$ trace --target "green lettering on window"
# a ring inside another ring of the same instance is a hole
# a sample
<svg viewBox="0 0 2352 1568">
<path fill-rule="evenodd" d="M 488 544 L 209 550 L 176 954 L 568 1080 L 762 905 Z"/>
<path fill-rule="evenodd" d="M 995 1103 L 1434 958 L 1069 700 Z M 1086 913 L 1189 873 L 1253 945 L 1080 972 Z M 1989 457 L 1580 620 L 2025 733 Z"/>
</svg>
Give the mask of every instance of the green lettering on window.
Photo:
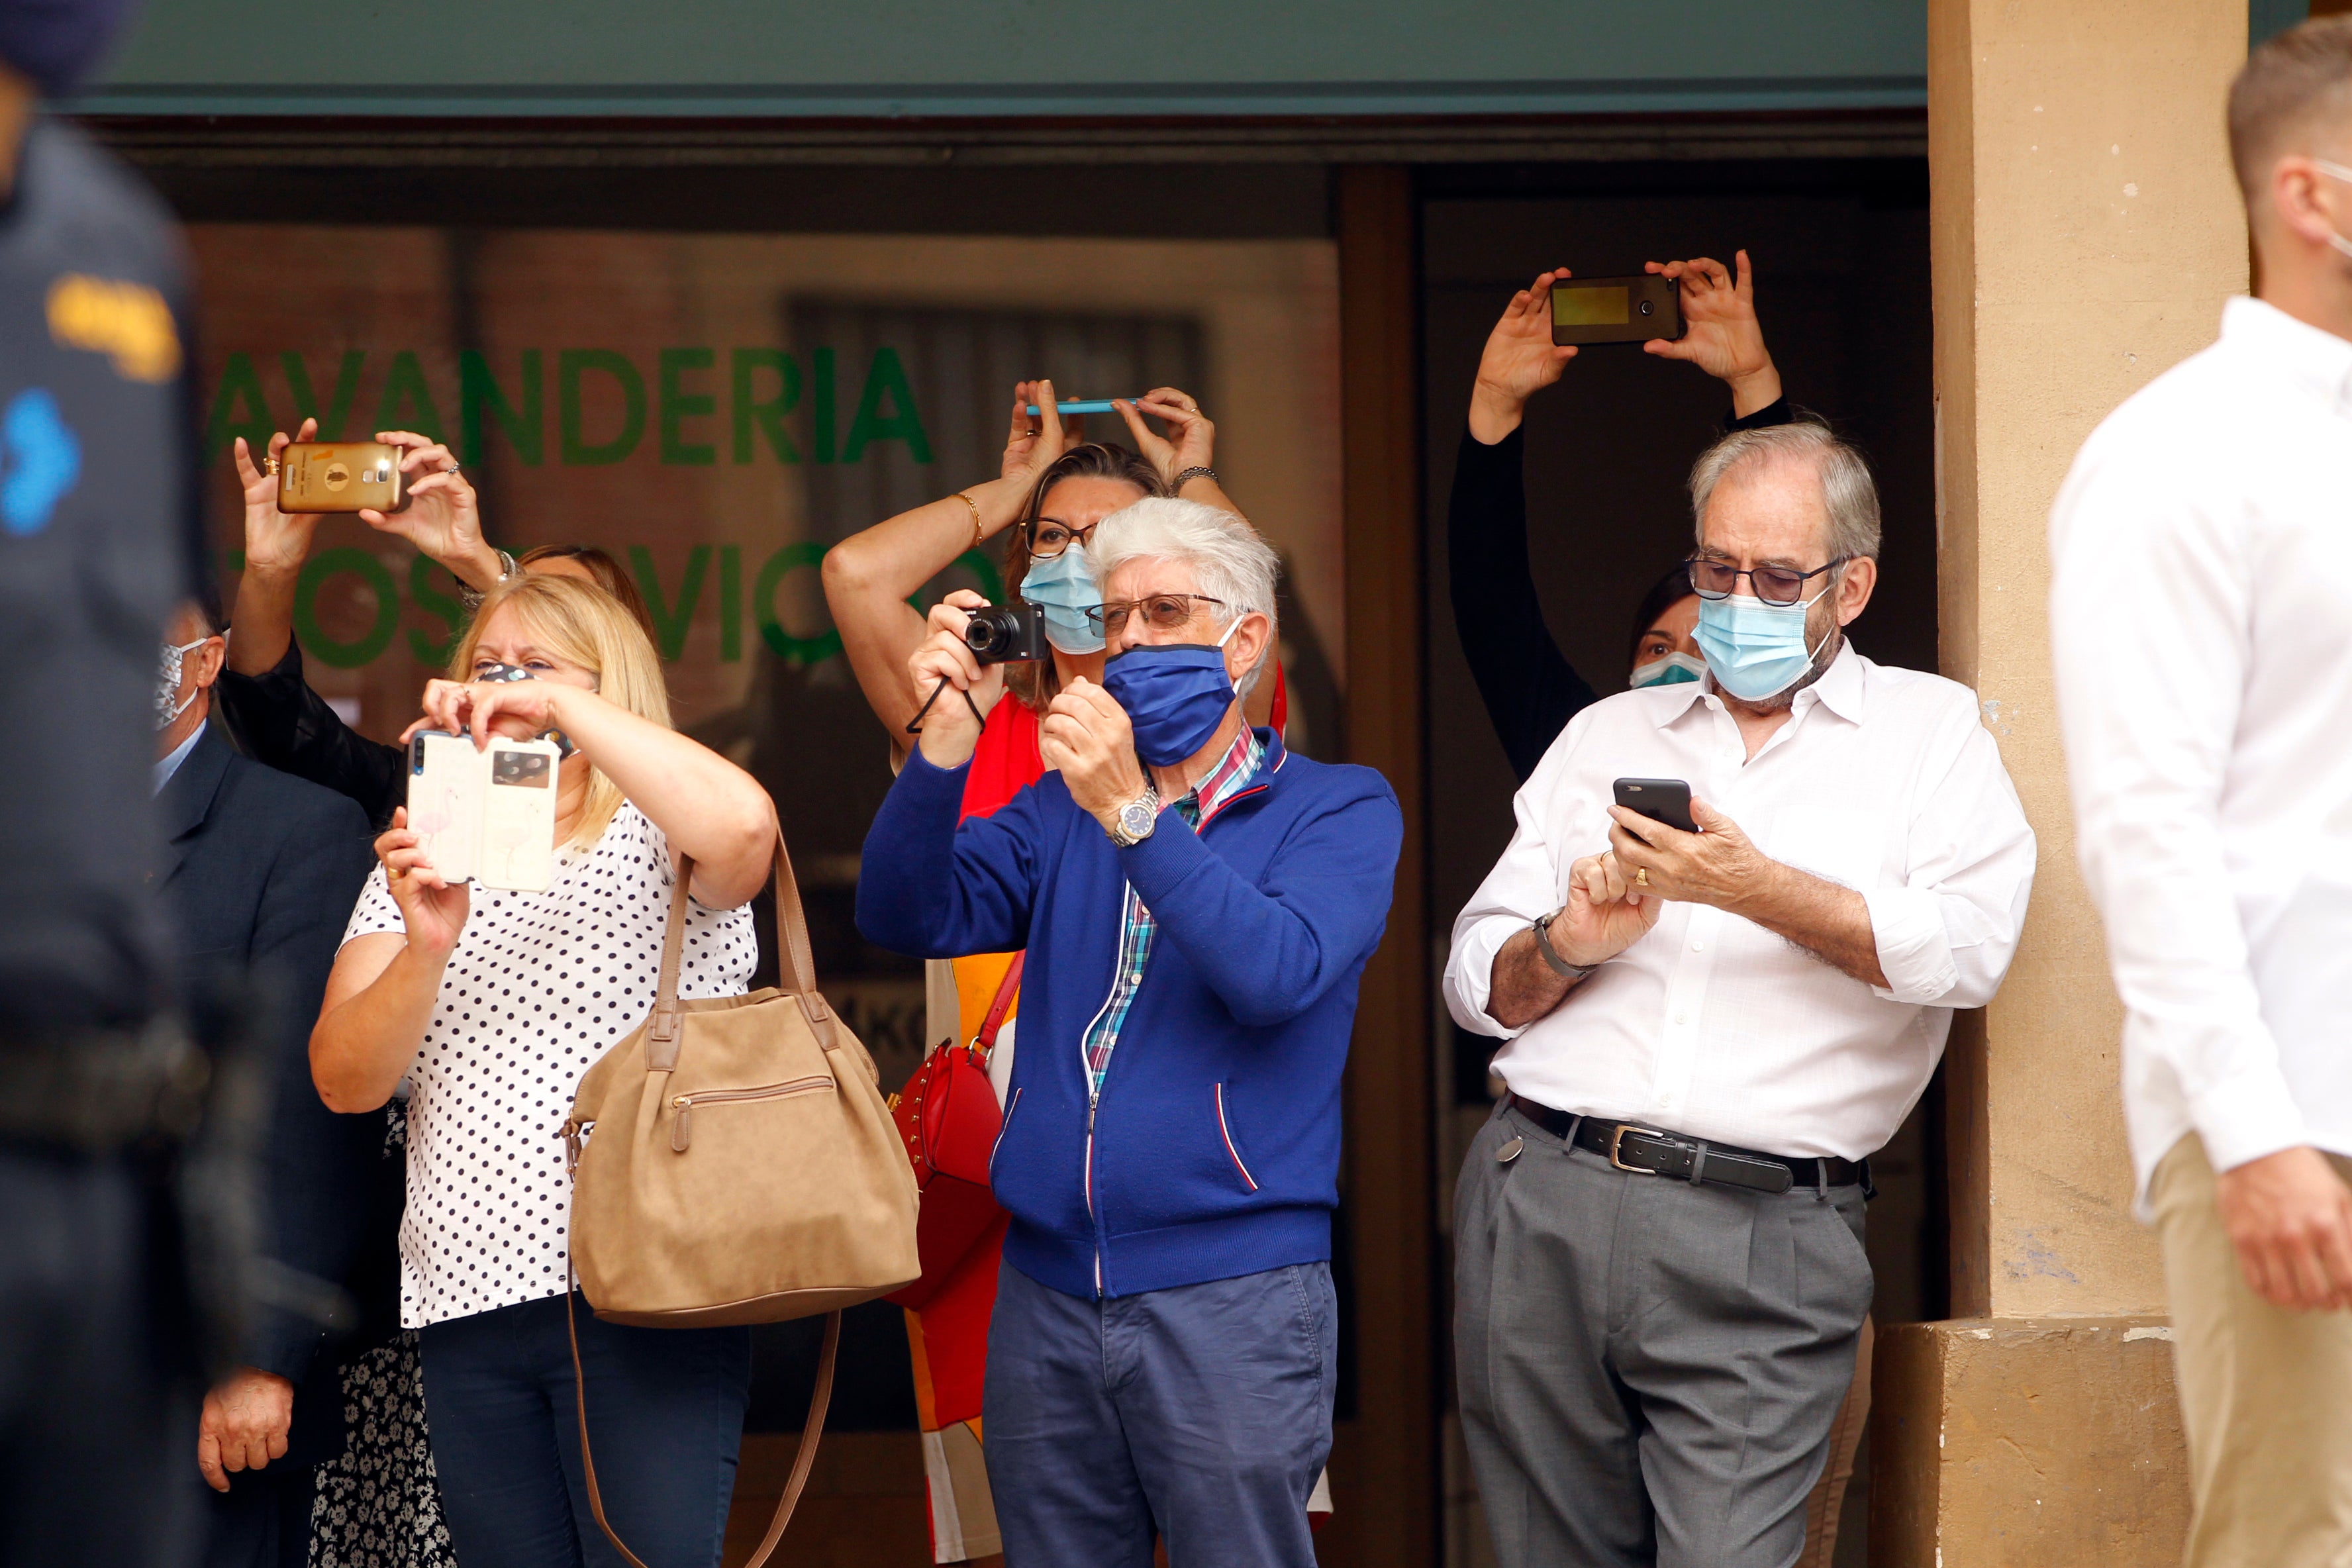
<svg viewBox="0 0 2352 1568">
<path fill-rule="evenodd" d="M 409 576 L 410 596 L 419 609 L 443 622 L 443 635 L 436 640 L 416 626 L 408 629 L 407 639 L 411 652 L 418 661 L 435 668 L 445 665 L 453 654 L 465 623 L 465 611 L 459 600 L 438 590 L 431 580 L 436 563 L 421 552 L 413 558 Z"/>
<path fill-rule="evenodd" d="M 400 618 L 399 597 L 391 572 L 374 555 L 356 548 L 341 547 L 321 551 L 307 563 L 299 576 L 291 625 L 305 651 L 331 668 L 349 668 L 365 665 L 383 653 L 392 641 Z M 352 642 L 331 639 L 318 625 L 315 613 L 317 592 L 327 580 L 345 571 L 358 575 L 373 593 L 376 606 L 373 624 L 365 634 Z"/>
<path fill-rule="evenodd" d="M 520 352 L 520 410 L 505 397 L 482 353 L 466 350 L 459 356 L 463 463 L 482 462 L 485 449 L 483 415 L 488 412 L 525 464 L 538 467 L 543 457 L 541 352 L 533 348 Z"/>
<path fill-rule="evenodd" d="M 643 434 L 646 414 L 645 390 L 641 376 L 632 363 L 618 352 L 600 349 L 562 350 L 559 354 L 559 414 L 562 462 L 567 465 L 598 466 L 622 462 L 635 448 Z M 592 446 L 585 442 L 583 432 L 582 377 L 592 370 L 610 375 L 620 389 L 625 407 L 621 429 L 613 439 Z"/>
<path fill-rule="evenodd" d="M 752 461 L 755 426 L 779 461 L 796 464 L 802 458 L 782 421 L 795 407 L 802 389 L 796 362 L 781 349 L 737 347 L 730 354 L 732 436 L 732 461 L 739 465 Z M 779 386 L 775 397 L 763 401 L 754 399 L 751 390 L 754 373 L 764 369 L 775 372 Z"/>
<path fill-rule="evenodd" d="M 817 664 L 841 651 L 842 640 L 837 628 L 829 627 L 814 637 L 798 637 L 782 626 L 774 608 L 774 596 L 784 576 L 797 568 L 817 568 L 826 550 L 818 541 L 804 540 L 785 546 L 774 552 L 762 566 L 754 585 L 752 602 L 763 640 L 775 654 L 792 663 L 805 666 Z"/>
<path fill-rule="evenodd" d="M 835 355 L 832 348 L 816 348 L 812 354 L 813 435 L 814 461 L 828 465 L 835 460 Z"/>
<path fill-rule="evenodd" d="M 326 409 L 320 408 L 303 354 L 294 351 L 281 352 L 280 362 L 294 404 L 294 417 L 297 426 L 305 419 L 318 420 L 316 438 L 325 441 L 340 441 L 355 396 L 365 358 L 363 350 L 348 350 L 341 356 L 336 377 Z"/>
<path fill-rule="evenodd" d="M 628 552 L 633 572 L 654 624 L 660 658 L 667 662 L 680 658 L 709 563 L 711 546 L 705 544 L 692 547 L 674 605 L 666 603 L 661 588 L 658 571 L 646 546 L 630 545 Z"/>
<path fill-rule="evenodd" d="M 719 548 L 720 634 L 720 658 L 723 662 L 738 662 L 741 657 L 741 553 L 740 545 L 728 543 Z"/>
<path fill-rule="evenodd" d="M 684 419 L 712 416 L 716 410 L 716 395 L 684 391 L 680 379 L 686 372 L 710 369 L 715 363 L 715 352 L 709 348 L 664 348 L 657 355 L 658 402 L 657 406 L 660 459 L 665 464 L 708 466 L 717 461 L 714 445 L 685 442 L 680 427 Z"/>
<path fill-rule="evenodd" d="M 233 353 L 227 355 L 207 422 L 205 448 L 207 462 L 220 456 L 236 436 L 245 437 L 257 462 L 266 455 L 267 444 L 277 428 L 249 353 Z M 242 403 L 242 414 L 232 405 Z"/>
<path fill-rule="evenodd" d="M 393 358 L 379 404 L 373 430 L 386 432 L 404 430 L 425 435 L 436 444 L 445 441 L 444 427 L 416 354 L 412 351 L 400 351 Z"/>
<path fill-rule="evenodd" d="M 870 441 L 906 440 L 910 458 L 918 464 L 930 463 L 930 451 L 900 359 L 896 350 L 886 346 L 877 349 L 860 401 L 841 453 L 841 462 L 856 462 Z M 884 397 L 890 398 L 896 411 L 886 417 L 881 411 Z"/>
</svg>

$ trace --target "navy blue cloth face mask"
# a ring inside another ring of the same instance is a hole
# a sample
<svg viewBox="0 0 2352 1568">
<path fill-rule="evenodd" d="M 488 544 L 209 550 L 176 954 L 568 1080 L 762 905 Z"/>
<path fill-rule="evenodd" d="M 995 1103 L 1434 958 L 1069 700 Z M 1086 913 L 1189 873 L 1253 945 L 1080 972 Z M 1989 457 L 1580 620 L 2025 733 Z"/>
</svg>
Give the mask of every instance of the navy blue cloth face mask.
<svg viewBox="0 0 2352 1568">
<path fill-rule="evenodd" d="M 1196 753 L 1211 739 L 1236 697 L 1226 668 L 1221 645 L 1139 645 L 1112 658 L 1106 664 L 1101 685 L 1129 718 L 1138 756 L 1151 766 L 1171 766 Z"/>
</svg>

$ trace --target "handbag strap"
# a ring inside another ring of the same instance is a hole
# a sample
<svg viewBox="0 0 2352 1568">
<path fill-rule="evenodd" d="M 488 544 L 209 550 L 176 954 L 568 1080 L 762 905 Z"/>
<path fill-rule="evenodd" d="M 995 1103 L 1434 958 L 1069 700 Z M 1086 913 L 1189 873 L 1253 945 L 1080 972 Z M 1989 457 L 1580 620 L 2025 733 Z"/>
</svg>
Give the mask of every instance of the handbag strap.
<svg viewBox="0 0 2352 1568">
<path fill-rule="evenodd" d="M 1017 995 L 1025 960 L 1025 950 L 1014 954 L 996 991 L 975 1040 L 975 1047 L 984 1058 L 992 1052 L 993 1046 L 1003 1025 Z"/>
<path fill-rule="evenodd" d="M 829 1009 L 816 989 L 815 970 L 804 911 L 788 849 L 780 830 L 775 840 L 772 869 L 780 974 L 784 989 L 795 996 L 822 1047 L 830 1052 L 837 1047 Z M 676 1068 L 683 1015 L 677 989 L 694 858 L 682 853 L 677 857 L 676 884 L 666 930 L 655 1005 L 647 1033 L 647 1069 L 667 1072 Z"/>
<path fill-rule="evenodd" d="M 827 1411 L 835 1370 L 843 1315 L 838 1310 L 828 1314 L 809 1410 L 797 1447 L 793 1466 L 765 1535 L 743 1568 L 762 1568 L 780 1542 L 811 1474 Z M 583 1473 L 592 1513 L 602 1531 L 632 1568 L 648 1567 L 621 1539 L 608 1521 L 601 1497 L 591 1447 L 584 1382 L 576 1326 L 576 1282 L 567 1268 L 566 1321 L 575 1380 L 575 1400 Z"/>
</svg>

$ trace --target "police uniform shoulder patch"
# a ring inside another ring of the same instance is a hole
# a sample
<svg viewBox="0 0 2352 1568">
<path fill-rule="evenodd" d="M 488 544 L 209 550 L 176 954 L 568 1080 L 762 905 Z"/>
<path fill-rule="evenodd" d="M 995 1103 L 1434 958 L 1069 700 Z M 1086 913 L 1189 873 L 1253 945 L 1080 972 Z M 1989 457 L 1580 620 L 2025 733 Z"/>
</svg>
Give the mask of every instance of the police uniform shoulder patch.
<svg viewBox="0 0 2352 1568">
<path fill-rule="evenodd" d="M 60 276 L 51 285 L 47 297 L 47 316 L 52 340 L 61 346 L 109 354 L 118 373 L 128 379 L 156 384 L 170 380 L 180 369 L 182 352 L 171 310 L 160 291 L 146 284 L 102 279 L 77 273 Z"/>
</svg>

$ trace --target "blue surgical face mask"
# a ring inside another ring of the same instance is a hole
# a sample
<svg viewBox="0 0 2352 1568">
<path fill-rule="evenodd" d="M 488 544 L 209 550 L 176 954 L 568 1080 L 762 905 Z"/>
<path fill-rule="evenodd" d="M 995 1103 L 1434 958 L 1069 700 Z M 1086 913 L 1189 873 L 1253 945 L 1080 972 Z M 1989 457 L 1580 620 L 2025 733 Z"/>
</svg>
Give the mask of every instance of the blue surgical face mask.
<svg viewBox="0 0 2352 1568">
<path fill-rule="evenodd" d="M 1020 587 L 1020 597 L 1041 609 L 1048 642 L 1061 653 L 1075 656 L 1099 652 L 1107 646 L 1102 629 L 1084 612 L 1102 605 L 1101 594 L 1083 542 L 1073 540 L 1057 556 L 1032 562 Z"/>
<path fill-rule="evenodd" d="M 1152 766 L 1171 766 L 1195 754 L 1210 741 L 1235 700 L 1236 692 L 1225 667 L 1223 646 L 1239 625 L 1238 617 L 1216 645 L 1145 645 L 1128 649 L 1107 661 L 1102 686 L 1129 718 L 1138 756 Z"/>
<path fill-rule="evenodd" d="M 1676 650 L 1635 667 L 1629 677 L 1629 688 L 1637 689 L 1697 681 L 1706 674 L 1707 666 L 1702 658 Z"/>
<path fill-rule="evenodd" d="M 1819 649 L 1807 647 L 1807 609 L 1822 595 L 1814 598 L 1787 605 L 1769 605 L 1748 595 L 1702 600 L 1695 637 L 1718 685 L 1730 695 L 1749 701 L 1762 701 L 1785 691 L 1807 674 Z M 1823 637 L 1823 647 L 1834 631 Z"/>
</svg>

